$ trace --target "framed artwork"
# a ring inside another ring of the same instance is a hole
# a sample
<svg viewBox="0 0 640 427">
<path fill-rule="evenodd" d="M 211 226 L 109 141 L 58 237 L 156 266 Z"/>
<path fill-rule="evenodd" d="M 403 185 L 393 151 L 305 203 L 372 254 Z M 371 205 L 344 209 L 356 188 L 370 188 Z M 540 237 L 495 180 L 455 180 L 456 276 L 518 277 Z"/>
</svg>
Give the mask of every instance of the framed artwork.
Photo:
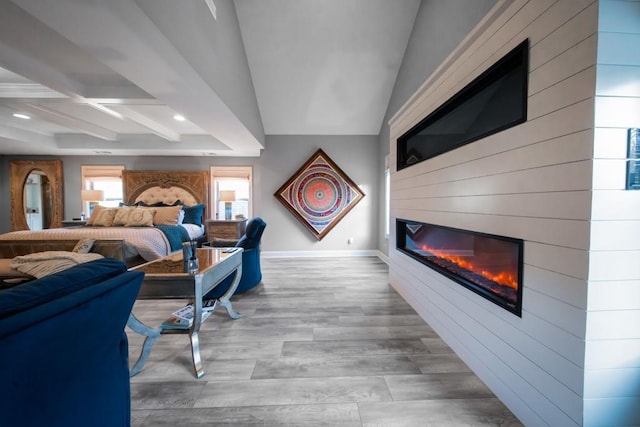
<svg viewBox="0 0 640 427">
<path fill-rule="evenodd" d="M 273 194 L 319 241 L 365 196 L 358 186 L 320 149 Z"/>
</svg>

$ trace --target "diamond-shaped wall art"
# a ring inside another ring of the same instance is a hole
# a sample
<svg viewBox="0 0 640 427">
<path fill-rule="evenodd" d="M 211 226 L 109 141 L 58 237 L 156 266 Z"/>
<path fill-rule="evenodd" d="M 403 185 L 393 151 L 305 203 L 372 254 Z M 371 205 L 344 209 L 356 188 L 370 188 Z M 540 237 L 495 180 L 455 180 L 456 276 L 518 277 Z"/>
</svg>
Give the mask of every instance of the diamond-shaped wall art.
<svg viewBox="0 0 640 427">
<path fill-rule="evenodd" d="M 364 193 L 358 187 L 320 148 L 289 180 L 273 194 L 319 241 L 364 197 Z"/>
</svg>

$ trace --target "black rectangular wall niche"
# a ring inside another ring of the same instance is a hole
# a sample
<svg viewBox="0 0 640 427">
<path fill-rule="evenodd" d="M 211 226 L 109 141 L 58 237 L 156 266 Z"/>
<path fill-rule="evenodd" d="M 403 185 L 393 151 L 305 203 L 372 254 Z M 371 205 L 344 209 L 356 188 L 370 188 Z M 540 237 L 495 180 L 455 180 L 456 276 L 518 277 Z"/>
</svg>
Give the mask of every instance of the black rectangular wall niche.
<svg viewBox="0 0 640 427">
<path fill-rule="evenodd" d="M 397 169 L 399 170 L 501 131 L 526 121 L 527 115 L 528 69 L 529 43 L 527 39 L 510 52 L 397 140 Z"/>
</svg>

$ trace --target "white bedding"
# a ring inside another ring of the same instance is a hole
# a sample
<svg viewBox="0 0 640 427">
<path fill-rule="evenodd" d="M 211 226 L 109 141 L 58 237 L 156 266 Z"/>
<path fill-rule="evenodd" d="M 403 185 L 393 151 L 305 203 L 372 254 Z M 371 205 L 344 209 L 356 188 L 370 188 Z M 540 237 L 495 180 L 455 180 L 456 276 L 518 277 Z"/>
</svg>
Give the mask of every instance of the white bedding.
<svg viewBox="0 0 640 427">
<path fill-rule="evenodd" d="M 0 240 L 44 240 L 79 239 L 84 237 L 101 238 L 119 238 L 124 240 L 125 257 L 129 258 L 139 255 L 148 262 L 168 255 L 171 251 L 170 243 L 162 231 L 153 227 L 76 227 L 74 228 L 57 228 L 34 231 L 29 230 L 15 231 L 0 235 Z M 201 226 L 190 224 L 181 224 L 187 230 L 192 239 L 202 235 L 204 230 Z"/>
<path fill-rule="evenodd" d="M 204 235 L 204 226 L 200 225 L 193 224 L 187 223 L 182 223 L 181 226 L 186 229 L 189 235 L 190 239 L 194 240 Z"/>
</svg>

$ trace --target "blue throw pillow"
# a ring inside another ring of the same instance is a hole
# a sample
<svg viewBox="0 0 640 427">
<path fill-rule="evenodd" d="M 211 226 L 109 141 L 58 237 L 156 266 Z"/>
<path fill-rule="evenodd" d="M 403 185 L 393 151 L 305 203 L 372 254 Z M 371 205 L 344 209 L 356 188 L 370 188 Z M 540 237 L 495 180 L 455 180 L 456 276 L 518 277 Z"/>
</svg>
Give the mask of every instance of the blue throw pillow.
<svg viewBox="0 0 640 427">
<path fill-rule="evenodd" d="M 185 213 L 184 220 L 183 218 L 183 223 L 190 223 L 198 225 L 202 225 L 202 218 L 204 210 L 204 204 L 200 204 L 192 206 L 182 206 Z"/>
</svg>

